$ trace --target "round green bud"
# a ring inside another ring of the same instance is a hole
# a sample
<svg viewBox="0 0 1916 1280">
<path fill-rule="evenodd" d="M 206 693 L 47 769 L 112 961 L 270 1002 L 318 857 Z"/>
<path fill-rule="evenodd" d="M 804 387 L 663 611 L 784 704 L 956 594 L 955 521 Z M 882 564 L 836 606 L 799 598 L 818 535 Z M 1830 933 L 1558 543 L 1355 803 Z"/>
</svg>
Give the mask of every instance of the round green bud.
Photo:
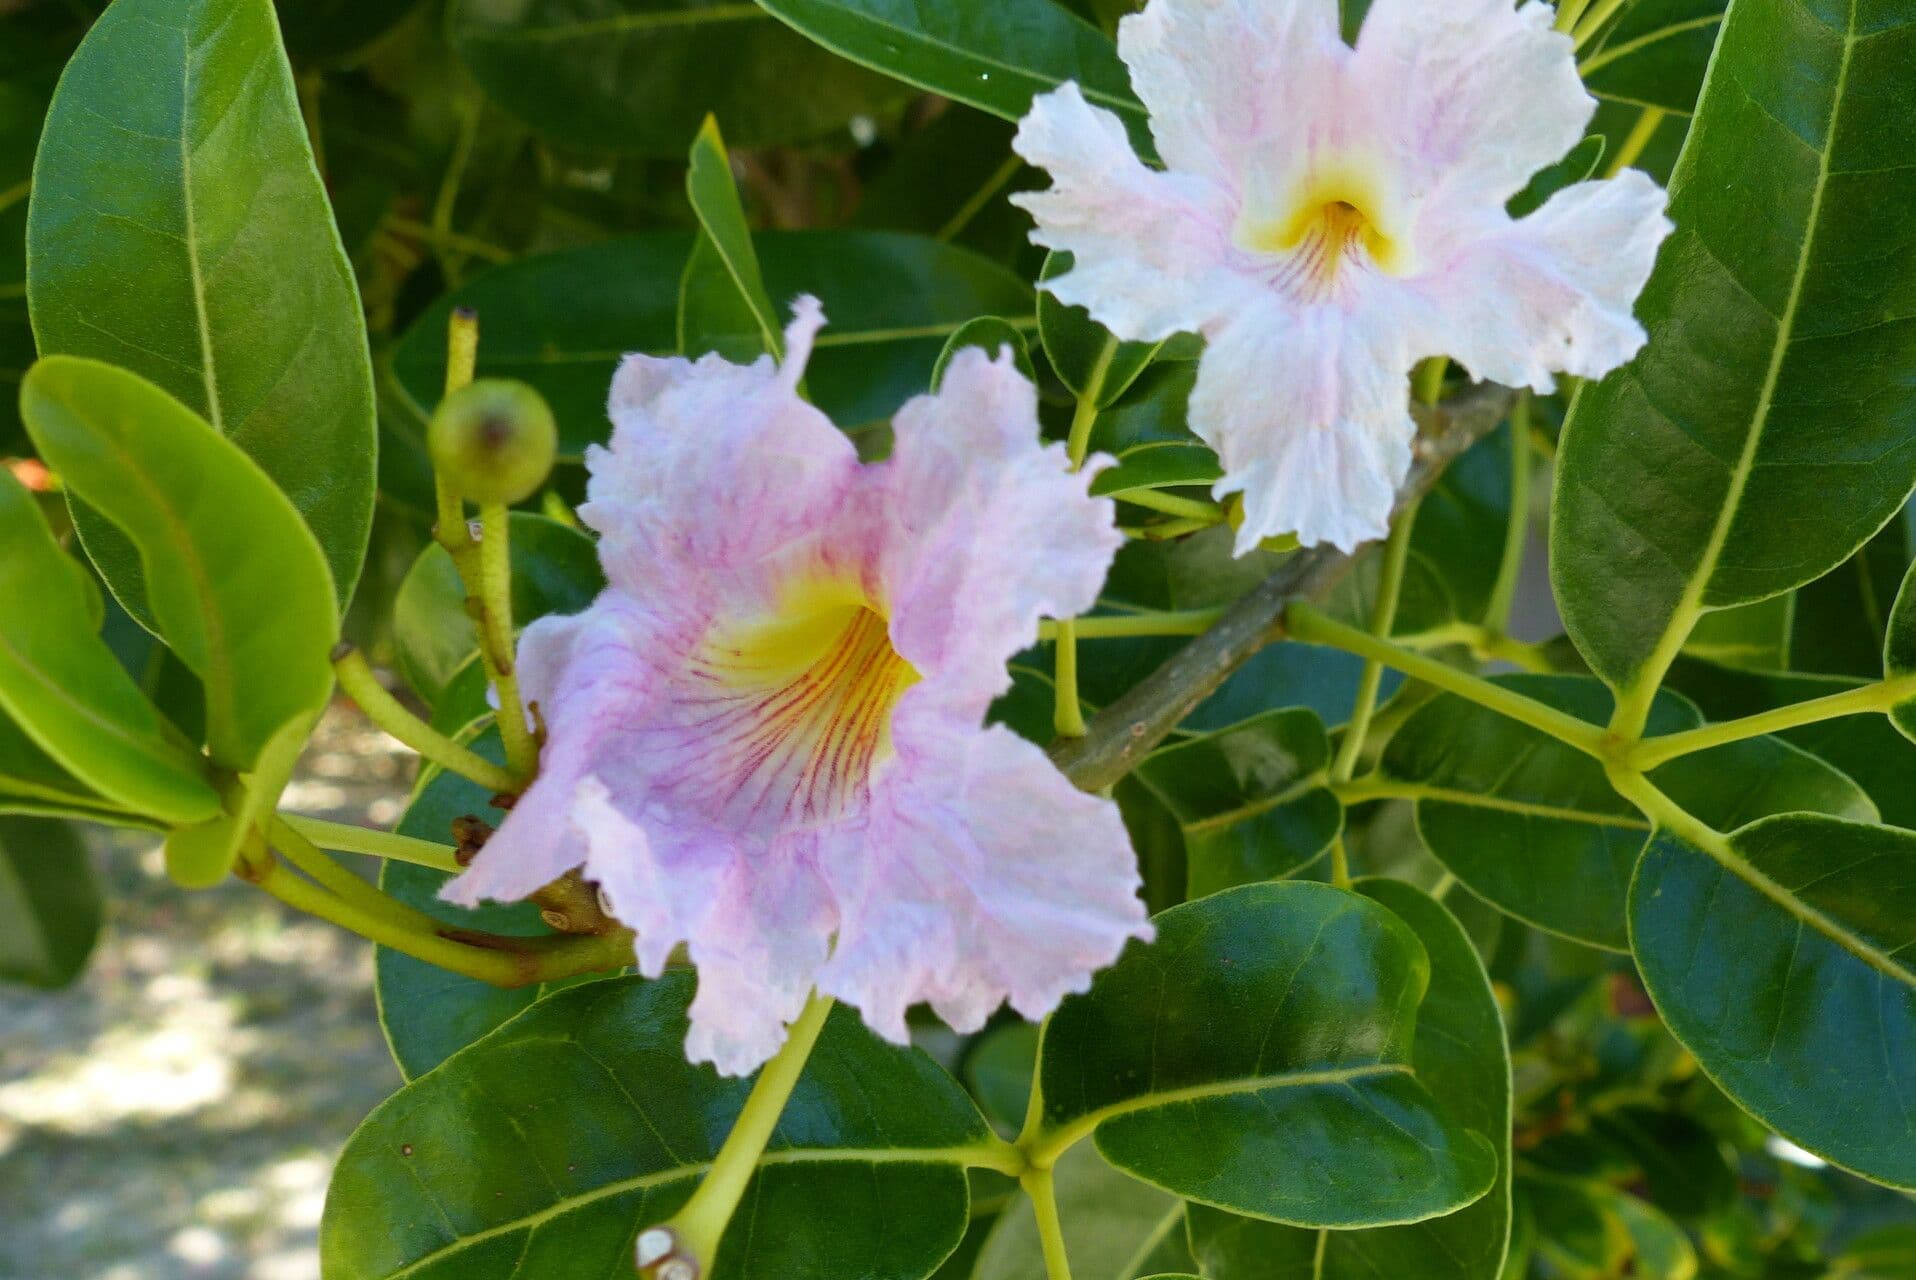
<svg viewBox="0 0 1916 1280">
<path fill-rule="evenodd" d="M 462 496 L 482 506 L 515 504 L 532 495 L 543 485 L 553 465 L 557 443 L 556 421 L 544 398 L 531 386 L 514 380 L 482 378 L 447 396 L 434 414 L 428 429 L 428 447 L 434 467 Z"/>
</svg>

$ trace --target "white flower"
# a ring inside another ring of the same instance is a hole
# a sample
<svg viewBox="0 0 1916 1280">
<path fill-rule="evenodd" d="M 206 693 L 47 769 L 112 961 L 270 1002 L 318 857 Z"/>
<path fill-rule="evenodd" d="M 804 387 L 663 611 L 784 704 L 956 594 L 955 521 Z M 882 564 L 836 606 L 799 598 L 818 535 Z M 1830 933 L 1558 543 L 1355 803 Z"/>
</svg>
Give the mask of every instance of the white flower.
<svg viewBox="0 0 1916 1280">
<path fill-rule="evenodd" d="M 1347 549 L 1385 533 L 1395 491 L 1408 470 L 1413 430 L 1405 375 L 1420 358 L 1448 354 L 1480 379 L 1549 391 L 1556 370 L 1596 378 L 1630 359 L 1646 339 L 1630 311 L 1669 229 L 1662 190 L 1641 172 L 1566 187 L 1530 216 L 1514 221 L 1504 207 L 1538 169 L 1556 161 L 1581 139 L 1595 105 L 1578 80 L 1570 39 L 1551 29 L 1552 10 L 1535 0 L 1375 0 L 1354 49 L 1339 38 L 1337 0 L 1154 0 L 1120 25 L 1119 44 L 1167 170 L 1142 165 L 1114 114 L 1088 104 L 1074 83 L 1035 100 L 1015 139 L 1018 153 L 1053 176 L 1051 189 L 1017 198 L 1036 218 L 1035 242 L 1074 255 L 1075 267 L 1046 286 L 1126 340 L 1155 341 L 1189 330 L 1208 339 L 1189 408 L 1190 427 L 1219 453 L 1225 473 L 1215 493 L 1245 495 L 1239 554 L 1281 532 Z"/>
</svg>

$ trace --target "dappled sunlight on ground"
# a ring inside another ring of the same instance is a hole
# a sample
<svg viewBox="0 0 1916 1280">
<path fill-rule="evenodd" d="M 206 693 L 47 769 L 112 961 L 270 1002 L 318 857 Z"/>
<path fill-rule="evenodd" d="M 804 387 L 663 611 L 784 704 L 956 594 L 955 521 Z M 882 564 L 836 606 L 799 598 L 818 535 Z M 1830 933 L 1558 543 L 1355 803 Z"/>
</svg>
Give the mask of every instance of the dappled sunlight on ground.
<svg viewBox="0 0 1916 1280">
<path fill-rule="evenodd" d="M 0 987 L 0 1280 L 316 1280 L 317 1231 L 333 1159 L 360 1119 L 400 1083 L 377 1026 L 369 945 L 330 926 L 293 915 L 237 881 L 200 895 L 177 890 L 163 880 L 156 839 L 139 834 L 103 833 L 96 846 L 111 899 L 109 925 L 84 978 L 69 991 L 47 995 Z M 345 821 L 393 821 L 400 809 L 410 761 L 351 712 L 330 714 L 288 797 L 288 806 Z"/>
</svg>

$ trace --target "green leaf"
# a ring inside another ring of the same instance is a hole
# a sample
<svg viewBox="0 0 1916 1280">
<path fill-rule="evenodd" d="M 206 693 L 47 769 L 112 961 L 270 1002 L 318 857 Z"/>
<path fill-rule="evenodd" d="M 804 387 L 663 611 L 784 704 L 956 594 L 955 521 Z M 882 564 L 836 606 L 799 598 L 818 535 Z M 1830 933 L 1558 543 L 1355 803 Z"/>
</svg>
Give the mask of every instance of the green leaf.
<svg viewBox="0 0 1916 1280">
<path fill-rule="evenodd" d="M 505 989 L 454 973 L 384 947 L 375 949 L 375 983 L 381 1024 L 397 1067 L 407 1080 L 417 1079 L 460 1050 L 509 1021 L 544 995 L 577 982 Z M 428 867 L 388 860 L 381 869 L 380 887 L 399 901 L 456 927 L 512 936 L 551 936 L 534 903 L 488 904 L 469 910 L 442 901 L 438 894 L 451 877 Z M 444 844 L 456 843 L 453 820 L 472 815 L 496 826 L 503 814 L 490 807 L 491 792 L 461 776 L 441 769 L 417 792 L 395 832 Z M 497 730 L 489 729 L 467 745 L 489 760 L 504 763 Z"/>
<path fill-rule="evenodd" d="M 1906 695 L 1899 698 L 1889 712 L 1891 721 L 1907 737 L 1916 742 L 1916 564 L 1906 576 L 1890 613 L 1884 644 L 1884 671 L 1886 679 L 1906 682 L 1910 686 Z"/>
<path fill-rule="evenodd" d="M 205 685 L 207 742 L 213 764 L 242 773 L 255 770 L 293 725 L 302 735 L 330 698 L 333 677 L 328 656 L 339 629 L 331 583 L 321 550 L 287 498 L 252 459 L 169 394 L 133 373 L 88 359 L 51 355 L 33 366 L 22 388 L 22 414 L 41 454 L 75 494 L 113 522 L 138 551 L 160 635 Z"/>
<path fill-rule="evenodd" d="M 1088 100 L 1120 114 L 1140 148 L 1149 147 L 1145 111 L 1130 90 L 1128 74 L 1109 36 L 1050 0 L 997 0 L 990 4 L 971 3 L 923 5 L 907 0 L 759 0 L 763 8 L 830 50 L 916 86 L 1013 121 L 1023 118 L 1034 96 L 1075 80 Z"/>
<path fill-rule="evenodd" d="M 1916 274 L 1906 269 L 1916 170 L 1905 163 L 1916 106 L 1916 15 L 1903 6 L 1841 4 L 1831 0 L 1737 0 L 1728 18 L 1670 194 L 1676 228 L 1637 307 L 1651 340 L 1639 358 L 1578 395 L 1563 431 L 1551 541 L 1553 580 L 1568 632 L 1597 675 L 1641 700 L 1702 612 L 1753 602 L 1806 583 L 1845 559 L 1901 507 L 1916 480 L 1916 402 L 1903 392 L 1916 373 Z"/>
<path fill-rule="evenodd" d="M 1453 695 L 1441 695 L 1416 711 L 1389 741 L 1379 773 L 1396 784 L 1388 793 L 1415 799 L 1419 834 L 1430 851 L 1473 892 L 1527 923 L 1602 948 L 1625 950 L 1628 881 L 1651 828 L 1632 805 L 1612 790 L 1598 761 L 1535 730 Z M 1704 820 L 1727 829 L 1769 814 L 1801 808 L 1872 819 L 1875 808 L 1856 785 L 1825 763 L 1777 739 L 1760 737 L 1673 760 L 1650 774 L 1656 784 Z M 1612 699 L 1601 685 L 1588 677 L 1516 675 L 1494 678 L 1497 683 L 1596 725 L 1607 721 Z M 1681 731 L 1702 722 L 1695 708 L 1666 692 L 1653 705 L 1649 726 L 1653 735 Z"/>
<path fill-rule="evenodd" d="M 1179 1199 L 1113 1169 L 1091 1147 L 1081 1146 L 1063 1155 L 1054 1171 L 1054 1190 L 1073 1280 L 1130 1280 L 1161 1272 L 1165 1266 L 1191 1265 L 1184 1238 L 1184 1205 Z M 1000 1215 L 982 1249 L 971 1273 L 975 1280 L 1049 1280 L 1030 1198 L 1020 1192 Z"/>
<path fill-rule="evenodd" d="M 1343 808 L 1327 787 L 1326 773 L 1331 755 L 1325 729 L 1315 713 L 1302 707 L 1272 711 L 1232 728 L 1174 743 L 1152 753 L 1138 766 L 1137 777 L 1168 806 L 1179 822 L 1187 851 L 1188 897 L 1200 898 L 1224 888 L 1290 875 L 1320 858 L 1343 828 Z"/>
<path fill-rule="evenodd" d="M 1892 521 L 1845 562 L 1793 593 L 1797 601 L 1792 622 L 1788 668 L 1794 671 L 1875 678 L 1880 675 L 1890 608 L 1916 556 L 1912 556 L 1912 521 L 1916 508 L 1906 507 L 1902 516 Z"/>
<path fill-rule="evenodd" d="M 395 27 L 416 5 L 418 0 L 274 0 L 286 46 L 294 57 L 324 62 L 334 61 L 369 45 Z"/>
<path fill-rule="evenodd" d="M 766 291 L 744 210 L 733 177 L 730 160 L 716 121 L 708 115 L 692 145 L 686 183 L 687 195 L 701 229 L 700 241 L 687 268 L 680 307 L 679 334 L 681 352 L 693 356 L 717 348 L 730 359 L 742 362 L 763 351 L 783 360 L 782 321 Z M 706 331 L 716 317 L 730 319 L 742 313 L 750 317 L 757 330 L 754 349 L 738 350 L 735 344 L 706 341 Z"/>
<path fill-rule="evenodd" d="M 0 708 L 59 766 L 120 807 L 170 823 L 202 822 L 219 812 L 220 801 L 198 756 L 177 738 L 98 635 L 97 590 L 87 572 L 58 546 L 31 493 L 0 467 L 0 599 L 20 603 L 0 613 Z M 30 755 L 22 761 L 46 778 Z"/>
<path fill-rule="evenodd" d="M 47 120 L 36 166 L 28 228 L 29 302 L 40 351 L 93 357 L 130 369 L 159 385 L 243 448 L 292 501 L 323 548 L 339 603 L 349 598 L 360 571 L 371 521 L 376 447 L 371 369 L 357 289 L 316 170 L 270 0 L 117 0 L 94 25 L 64 73 Z M 134 551 L 92 512 L 78 511 L 81 534 L 112 590 L 143 623 L 152 623 Z"/>
<path fill-rule="evenodd" d="M 679 157 L 709 113 L 737 145 L 759 147 L 819 138 L 861 114 L 884 113 L 904 98 L 898 86 L 835 58 L 779 25 L 750 3 L 700 0 L 455 0 L 447 22 L 453 46 L 490 99 L 547 137 L 575 148 Z"/>
<path fill-rule="evenodd" d="M 1693 110 L 1724 16 L 1727 0 L 1635 0 L 1595 47 L 1579 63 L 1587 89 L 1599 96 L 1687 115 Z"/>
<path fill-rule="evenodd" d="M 1683 645 L 1683 654 L 1732 667 L 1762 670 L 1780 670 L 1788 667 L 1796 601 L 1795 593 L 1787 593 L 1764 600 L 1709 613 L 1700 617 Z"/>
<path fill-rule="evenodd" d="M 1518 1181 L 1519 1198 L 1536 1226 L 1532 1274 L 1544 1280 L 1693 1280 L 1699 1270 L 1695 1251 L 1681 1230 L 1660 1213 L 1634 1197 L 1597 1181 L 1528 1173 Z"/>
<path fill-rule="evenodd" d="M 0 713 L 0 813 L 58 817 L 88 817 L 109 821 L 123 815 L 50 758 L 26 732 L 5 715 Z"/>
<path fill-rule="evenodd" d="M 739 1112 L 750 1085 L 685 1062 L 683 1045 L 694 976 L 681 970 L 656 981 L 611 978 L 556 993 L 403 1089 L 366 1119 L 341 1156 L 319 1236 L 324 1280 L 387 1278 L 591 1280 L 629 1271 L 636 1232 L 667 1217 L 689 1196 Z M 922 1053 L 888 1046 L 861 1027 L 856 1012 L 842 1007 L 832 1013 L 719 1250 L 709 1280 L 783 1280 L 802 1275 L 915 1280 L 932 1272 L 963 1236 L 969 1214 L 965 1161 L 989 1130 L 961 1089 Z"/>
<path fill-rule="evenodd" d="M 1094 495 L 1122 496 L 1132 492 L 1193 485 L 1211 486 L 1222 474 L 1222 467 L 1214 451 L 1202 444 L 1171 441 L 1140 444 L 1120 454 L 1116 465 L 1099 472 L 1092 482 L 1091 491 Z"/>
<path fill-rule="evenodd" d="M 1906 1280 L 1916 1273 L 1916 1224 L 1901 1223 L 1872 1229 L 1854 1239 L 1834 1262 L 1833 1274 L 1848 1280 Z"/>
<path fill-rule="evenodd" d="M 67 985 L 81 972 L 95 942 L 103 916 L 103 906 L 84 842 L 76 828 L 64 821 L 0 815 L 0 980 L 51 989 Z"/>
<path fill-rule="evenodd" d="M 1038 326 L 1046 355 L 1058 376 L 1073 393 L 1103 409 L 1123 395 L 1154 358 L 1164 342 L 1121 342 L 1092 318 L 1086 308 L 1066 305 L 1046 290 L 1040 289 L 1037 302 Z M 1070 253 L 1049 252 L 1038 275 L 1040 284 L 1069 272 L 1074 264 Z"/>
<path fill-rule="evenodd" d="M 677 297 L 692 240 L 681 233 L 657 233 L 532 257 L 486 273 L 425 311 L 400 340 L 392 357 L 393 371 L 413 420 L 423 425 L 444 384 L 446 318 L 452 306 L 471 306 L 479 312 L 483 332 L 478 367 L 481 375 L 519 378 L 541 390 L 561 423 L 561 456 L 577 459 L 587 444 L 606 439 L 605 391 L 623 352 L 676 353 Z M 1028 284 L 976 254 L 919 236 L 888 232 L 808 231 L 761 233 L 754 238 L 768 296 L 781 306 L 803 292 L 823 301 L 830 325 L 821 333 L 806 379 L 814 401 L 838 423 L 850 427 L 886 419 L 907 399 L 926 390 L 931 370 L 950 335 L 981 313 L 1030 318 L 1036 306 Z"/>
<path fill-rule="evenodd" d="M 1747 1111 L 1794 1142 L 1832 1162 L 1888 1185 L 1916 1188 L 1916 1125 L 1908 1101 L 1916 1091 L 1916 834 L 1806 813 L 1766 818 L 1720 838 L 1659 831 L 1639 866 L 1630 894 L 1631 936 L 1642 977 L 1665 1022 L 1717 1084 Z"/>
<path fill-rule="evenodd" d="M 1537 210 L 1554 195 L 1565 188 L 1591 178 L 1595 173 L 1606 149 L 1606 139 L 1598 133 L 1584 138 L 1560 160 L 1533 175 L 1524 189 L 1507 202 L 1507 211 L 1512 218 L 1522 218 Z"/>
<path fill-rule="evenodd" d="M 399 670 L 427 704 L 437 706 L 450 681 L 478 650 L 473 621 L 465 609 L 465 589 L 450 555 L 435 542 L 425 548 L 402 581 L 392 607 L 393 636 Z M 517 629 L 546 614 L 569 614 L 583 611 L 606 585 L 594 540 L 582 531 L 536 514 L 514 511 L 509 518 L 513 623 Z"/>
<path fill-rule="evenodd" d="M 1031 382 L 1037 381 L 1024 331 L 1008 320 L 994 316 L 982 316 L 963 324 L 951 335 L 933 367 L 930 382 L 931 389 L 935 391 L 941 386 L 946 369 L 957 352 L 967 347 L 979 347 L 990 359 L 997 359 L 1006 348 L 1010 349 L 1019 372 Z"/>
<path fill-rule="evenodd" d="M 1370 899 L 1317 883 L 1290 881 L 1244 886 L 1160 913 L 1155 943 L 1133 946 L 1082 995 L 1068 998 L 1047 1022 L 1041 1049 L 1043 1143 L 1056 1146 L 1095 1132 L 1098 1149 L 1112 1165 L 1187 1199 L 1299 1226 L 1349 1228 L 1415 1222 L 1454 1211 L 1486 1194 L 1499 1164 L 1490 1142 L 1439 1108 L 1411 1060 L 1417 1010 L 1429 977 L 1427 953 L 1410 928 Z"/>
<path fill-rule="evenodd" d="M 33 160 L 47 103 L 46 95 L 22 85 L 0 80 L 0 455 L 22 451 L 25 442 L 17 421 L 15 388 L 36 355 L 25 300 L 26 263 L 25 234 Z M 0 40 L 13 38 L 5 16 L 0 16 Z"/>
<path fill-rule="evenodd" d="M 1498 1177 L 1487 1195 L 1456 1213 L 1414 1224 L 1363 1231 L 1312 1231 L 1245 1218 L 1194 1203 L 1188 1210 L 1193 1250 L 1205 1274 L 1218 1280 L 1370 1280 L 1382 1276 L 1438 1280 L 1498 1280 L 1505 1258 L 1511 1223 L 1510 1162 L 1511 1076 L 1502 1018 L 1488 977 L 1464 930 L 1441 905 L 1408 884 L 1386 878 L 1358 881 L 1358 890 L 1386 907 L 1416 933 L 1430 955 L 1431 985 L 1420 1009 L 1412 1060 L 1418 1073 L 1461 1123 L 1498 1141 Z"/>
</svg>

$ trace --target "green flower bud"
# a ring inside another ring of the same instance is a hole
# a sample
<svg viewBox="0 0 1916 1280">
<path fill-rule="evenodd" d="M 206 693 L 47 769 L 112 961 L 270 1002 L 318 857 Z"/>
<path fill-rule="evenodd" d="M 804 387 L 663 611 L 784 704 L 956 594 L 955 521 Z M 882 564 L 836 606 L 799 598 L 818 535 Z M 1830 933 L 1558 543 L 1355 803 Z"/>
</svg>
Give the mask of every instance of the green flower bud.
<svg viewBox="0 0 1916 1280">
<path fill-rule="evenodd" d="M 429 451 L 435 470 L 466 498 L 482 506 L 509 505 L 523 500 L 538 490 L 549 475 L 556 454 L 557 430 L 554 417 L 544 398 L 530 385 L 507 379 L 480 379 L 446 397 L 435 413 L 428 428 Z"/>
</svg>

